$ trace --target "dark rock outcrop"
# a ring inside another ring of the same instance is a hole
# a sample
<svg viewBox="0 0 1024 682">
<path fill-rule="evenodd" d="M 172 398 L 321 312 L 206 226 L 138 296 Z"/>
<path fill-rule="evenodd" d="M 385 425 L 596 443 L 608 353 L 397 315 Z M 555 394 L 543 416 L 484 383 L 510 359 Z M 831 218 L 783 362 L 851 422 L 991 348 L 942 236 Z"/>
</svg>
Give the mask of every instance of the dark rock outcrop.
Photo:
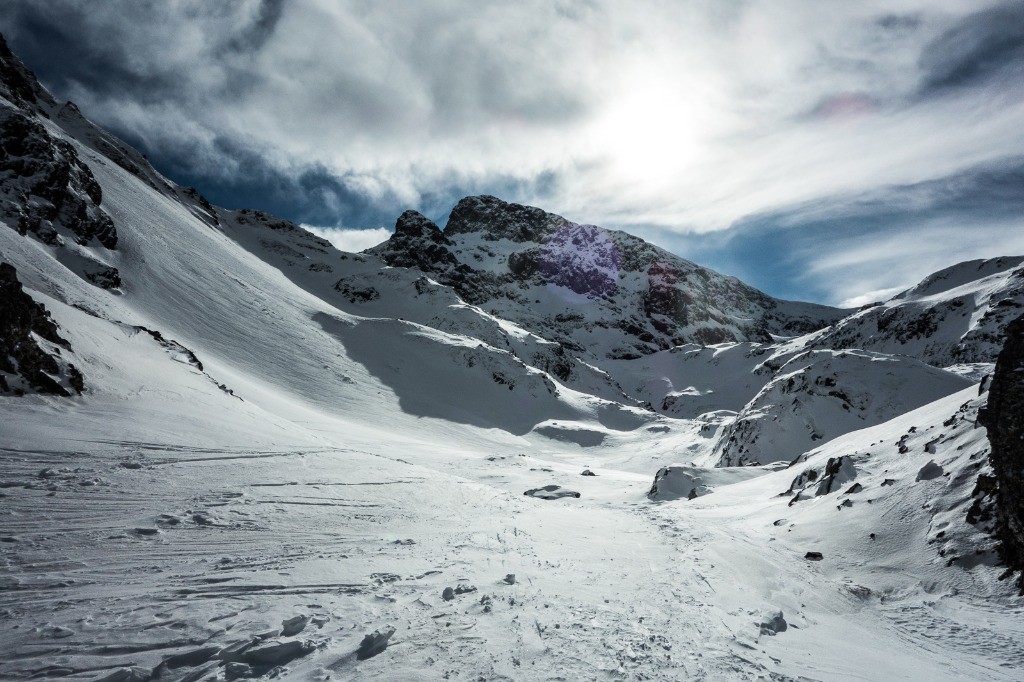
<svg viewBox="0 0 1024 682">
<path fill-rule="evenodd" d="M 597 297 L 611 293 L 616 289 L 621 262 L 621 257 L 617 247 L 607 231 L 592 225 L 577 225 L 569 223 L 557 229 L 540 247 L 537 259 L 539 273 L 545 283 L 567 288 L 576 293 L 592 297 Z"/>
<path fill-rule="evenodd" d="M 395 633 L 396 629 L 390 625 L 386 627 L 375 631 L 364 636 L 357 650 L 356 655 L 357 660 L 365 660 L 373 657 L 384 651 L 387 647 L 390 639 Z"/>
<path fill-rule="evenodd" d="M 10 226 L 23 235 L 32 233 L 49 245 L 62 245 L 64 237 L 70 237 L 80 244 L 89 245 L 96 242 L 110 249 L 117 247 L 117 232 L 111 219 L 100 207 L 103 192 L 89 168 L 79 157 L 73 145 L 49 132 L 41 120 L 58 111 L 57 102 L 39 83 L 35 76 L 12 52 L 0 35 L 0 96 L 8 102 L 0 106 L 0 205 L 0 214 Z M 77 111 L 73 104 L 67 103 L 58 112 Z"/>
<path fill-rule="evenodd" d="M 1024 569 L 1024 316 L 1019 316 L 1007 328 L 1007 336 L 1004 347 L 998 357 L 989 392 L 988 407 L 979 413 L 979 422 L 987 428 L 991 447 L 990 457 L 998 488 L 996 533 L 1002 542 L 1001 555 L 1008 566 L 1014 569 Z M 1024 572 L 1019 584 L 1024 591 Z"/>
<path fill-rule="evenodd" d="M 101 207 L 102 191 L 89 168 L 81 160 L 71 144 L 50 134 L 41 123 L 18 111 L 9 108 L 0 110 L 0 181 L 4 187 L 0 194 L 0 215 L 22 235 L 32 233 L 45 243 L 55 246 L 63 244 L 62 232 L 83 246 L 96 242 L 109 249 L 117 248 L 117 233 L 113 222 Z"/>
<path fill-rule="evenodd" d="M 538 208 L 507 202 L 489 195 L 467 197 L 460 200 L 451 212 L 444 232 L 449 235 L 479 233 L 485 240 L 494 241 L 501 239 L 508 239 L 515 242 L 530 242 L 541 243 L 560 228 L 572 224 L 566 219 Z"/>
<path fill-rule="evenodd" d="M 440 283 L 453 287 L 462 299 L 473 304 L 478 304 L 493 298 L 503 281 L 491 273 L 478 271 L 461 262 L 451 248 L 453 244 L 435 223 L 416 211 L 408 210 L 401 215 L 396 222 L 395 231 L 387 241 L 366 251 L 379 257 L 390 266 L 417 269 L 429 274 Z"/>
<path fill-rule="evenodd" d="M 74 391 L 80 394 L 84 389 L 83 377 L 76 368 L 61 357 L 61 348 L 70 351 L 70 344 L 58 334 L 58 329 L 45 308 L 24 292 L 14 267 L 4 261 L 0 266 L 0 393 L 24 394 L 28 390 L 68 397 Z M 33 338 L 33 334 L 52 345 L 45 349 Z"/>
<path fill-rule="evenodd" d="M 452 244 L 436 224 L 416 211 L 407 210 L 397 219 L 394 233 L 387 242 L 371 250 L 393 267 L 401 267 L 414 268 L 433 273 L 443 273 L 459 267 L 459 260 L 450 250 Z"/>
</svg>

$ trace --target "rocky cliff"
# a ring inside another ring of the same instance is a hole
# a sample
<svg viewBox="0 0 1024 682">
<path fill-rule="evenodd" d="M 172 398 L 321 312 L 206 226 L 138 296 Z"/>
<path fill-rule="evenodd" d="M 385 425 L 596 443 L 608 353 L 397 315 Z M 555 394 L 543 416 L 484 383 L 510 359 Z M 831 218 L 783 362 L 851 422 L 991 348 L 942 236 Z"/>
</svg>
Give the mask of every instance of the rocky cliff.
<svg viewBox="0 0 1024 682">
<path fill-rule="evenodd" d="M 999 355 L 990 385 L 988 407 L 979 414 L 979 422 L 987 428 L 991 447 L 990 457 L 997 483 L 997 520 L 996 531 L 1003 543 L 1003 558 L 1011 568 L 1024 569 L 1024 316 L 1019 316 L 1008 326 L 1005 345 Z M 1019 583 L 1024 591 L 1024 573 Z"/>
<path fill-rule="evenodd" d="M 80 372 L 64 358 L 64 353 L 71 350 L 69 343 L 58 334 L 57 326 L 43 306 L 32 299 L 23 289 L 14 266 L 0 261 L 0 394 L 34 392 L 66 396 L 84 391 L 84 381 Z"/>
</svg>

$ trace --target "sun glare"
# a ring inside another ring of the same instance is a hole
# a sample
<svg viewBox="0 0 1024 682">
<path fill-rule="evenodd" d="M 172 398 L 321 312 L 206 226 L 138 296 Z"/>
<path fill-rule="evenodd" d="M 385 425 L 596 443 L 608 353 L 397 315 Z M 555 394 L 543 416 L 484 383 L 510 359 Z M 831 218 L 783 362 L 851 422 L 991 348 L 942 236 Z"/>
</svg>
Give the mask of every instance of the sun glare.
<svg viewBox="0 0 1024 682">
<path fill-rule="evenodd" d="M 699 154 L 703 132 L 698 103 L 687 99 L 681 92 L 667 88 L 662 84 L 651 83 L 625 92 L 612 103 L 595 127 L 592 144 L 612 163 L 615 172 L 627 181 L 658 182 L 667 180 L 684 170 Z"/>
</svg>

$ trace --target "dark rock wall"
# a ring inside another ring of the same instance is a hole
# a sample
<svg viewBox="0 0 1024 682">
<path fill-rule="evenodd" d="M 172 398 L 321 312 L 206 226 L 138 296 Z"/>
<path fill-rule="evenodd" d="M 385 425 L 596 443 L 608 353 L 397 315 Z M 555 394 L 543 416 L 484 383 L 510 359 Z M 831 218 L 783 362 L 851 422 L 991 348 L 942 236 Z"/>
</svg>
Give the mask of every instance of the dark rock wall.
<svg viewBox="0 0 1024 682">
<path fill-rule="evenodd" d="M 990 386 L 988 407 L 979 414 L 979 422 L 987 428 L 991 447 L 991 460 L 998 486 L 996 531 L 1003 543 L 1003 558 L 1011 568 L 1024 569 L 1024 316 L 1020 316 L 1008 325 L 1005 344 L 998 358 Z M 1024 589 L 1024 573 L 1020 583 Z"/>
<path fill-rule="evenodd" d="M 33 233 L 47 244 L 58 245 L 62 243 L 61 228 L 66 229 L 77 243 L 87 245 L 94 241 L 109 249 L 117 248 L 117 234 L 113 221 L 100 207 L 102 191 L 90 170 L 79 158 L 72 145 L 51 135 L 42 124 L 15 110 L 7 109 L 0 112 L 0 179 L 4 187 L 0 195 L 0 212 L 9 224 L 23 234 Z"/>
<path fill-rule="evenodd" d="M 0 265 L 0 392 L 22 394 L 28 388 L 40 393 L 70 396 L 69 388 L 80 394 L 85 389 L 82 374 L 61 357 L 59 347 L 70 351 L 70 344 L 58 334 L 56 325 L 45 308 L 24 292 L 14 267 L 3 261 Z M 33 338 L 33 334 L 57 347 L 50 351 L 44 348 Z"/>
<path fill-rule="evenodd" d="M 480 233 L 485 240 L 508 239 L 515 242 L 542 242 L 561 227 L 568 225 L 569 221 L 564 218 L 538 208 L 505 202 L 490 195 L 464 197 L 451 211 L 445 232 L 450 235 L 474 233 Z"/>
</svg>

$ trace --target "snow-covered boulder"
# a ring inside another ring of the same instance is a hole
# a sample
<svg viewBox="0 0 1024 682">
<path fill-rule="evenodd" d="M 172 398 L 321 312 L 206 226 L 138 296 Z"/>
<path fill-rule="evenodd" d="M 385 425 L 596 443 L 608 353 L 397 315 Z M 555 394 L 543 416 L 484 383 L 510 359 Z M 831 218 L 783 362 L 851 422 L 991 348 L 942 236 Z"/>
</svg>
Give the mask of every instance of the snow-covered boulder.
<svg viewBox="0 0 1024 682">
<path fill-rule="evenodd" d="M 546 500 L 553 500 L 565 498 L 580 498 L 582 493 L 564 488 L 555 484 L 551 484 L 542 487 L 525 491 L 523 495 Z"/>
<path fill-rule="evenodd" d="M 701 476 L 697 475 L 693 468 L 679 465 L 662 467 L 656 474 L 651 488 L 648 493 L 648 497 L 653 500 L 693 499 L 711 492 L 711 488 L 705 485 Z"/>
</svg>

